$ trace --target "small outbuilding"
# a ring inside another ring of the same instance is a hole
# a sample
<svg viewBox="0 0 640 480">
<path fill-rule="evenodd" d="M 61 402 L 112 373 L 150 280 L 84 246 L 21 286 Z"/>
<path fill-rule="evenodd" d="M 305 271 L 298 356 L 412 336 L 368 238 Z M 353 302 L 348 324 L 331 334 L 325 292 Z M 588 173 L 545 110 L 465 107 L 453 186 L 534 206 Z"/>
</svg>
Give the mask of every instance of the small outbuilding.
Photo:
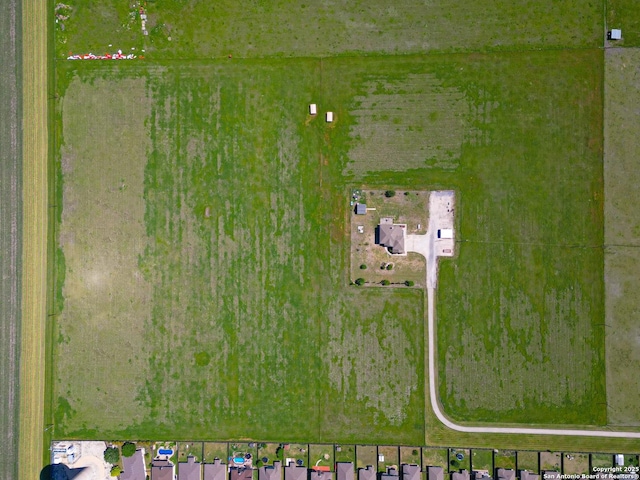
<svg viewBox="0 0 640 480">
<path fill-rule="evenodd" d="M 618 466 L 624 466 L 624 455 L 620 454 L 616 454 L 615 457 L 615 465 Z"/>
<path fill-rule="evenodd" d="M 612 29 L 608 34 L 608 39 L 611 40 L 620 40 L 622 39 L 621 30 L 619 29 Z"/>
<path fill-rule="evenodd" d="M 317 113 L 317 105 L 315 104 L 310 104 L 309 107 L 309 111 L 310 115 L 316 115 Z"/>
<path fill-rule="evenodd" d="M 355 207 L 355 211 L 356 215 L 366 215 L 367 209 L 366 204 L 357 203 Z"/>
<path fill-rule="evenodd" d="M 326 112 L 326 122 L 329 123 L 333 122 L 333 112 Z"/>
</svg>

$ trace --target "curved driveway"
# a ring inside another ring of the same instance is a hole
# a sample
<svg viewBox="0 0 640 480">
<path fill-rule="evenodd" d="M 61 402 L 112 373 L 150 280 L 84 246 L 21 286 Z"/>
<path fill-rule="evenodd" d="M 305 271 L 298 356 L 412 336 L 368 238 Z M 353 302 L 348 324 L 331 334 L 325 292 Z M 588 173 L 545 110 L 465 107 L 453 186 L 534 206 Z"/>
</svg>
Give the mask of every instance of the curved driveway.
<svg viewBox="0 0 640 480">
<path fill-rule="evenodd" d="M 528 434 L 541 435 L 589 436 L 594 437 L 621 438 L 640 438 L 640 432 L 634 432 L 603 430 L 558 429 L 521 427 L 477 427 L 458 425 L 447 418 L 442 411 L 438 399 L 436 386 L 435 303 L 435 291 L 437 280 L 437 257 L 434 244 L 434 236 L 437 229 L 432 220 L 433 215 L 429 214 L 430 221 L 426 235 L 406 235 L 406 251 L 418 253 L 424 256 L 426 260 L 426 276 L 428 315 L 429 389 L 431 405 L 435 414 L 439 421 L 452 430 L 468 433 Z"/>
</svg>

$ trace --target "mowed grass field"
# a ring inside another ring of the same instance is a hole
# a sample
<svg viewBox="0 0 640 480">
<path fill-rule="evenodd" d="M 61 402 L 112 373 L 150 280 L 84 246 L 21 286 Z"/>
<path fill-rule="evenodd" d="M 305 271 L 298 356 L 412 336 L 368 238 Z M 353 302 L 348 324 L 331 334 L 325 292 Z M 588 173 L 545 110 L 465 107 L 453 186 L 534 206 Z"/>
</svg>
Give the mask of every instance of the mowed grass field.
<svg viewBox="0 0 640 480">
<path fill-rule="evenodd" d="M 42 467 L 44 423 L 46 290 L 47 284 L 48 152 L 48 141 L 47 38 L 47 1 L 25 2 L 22 6 L 22 66 L 23 116 L 22 120 L 23 160 L 23 222 L 22 307 L 20 364 L 20 424 L 19 451 L 17 459 L 18 478 L 22 480 L 38 478 Z"/>
<path fill-rule="evenodd" d="M 640 46 L 640 11 L 637 4 L 634 0 L 607 0 L 606 5 L 607 14 L 606 19 L 608 31 L 614 28 L 622 30 L 622 41 L 611 42 L 611 46 L 617 46 L 636 47 Z"/>
<path fill-rule="evenodd" d="M 21 83 L 21 18 L 20 1 L 8 1 L 0 4 L 0 49 L 3 53 L 3 67 L 0 71 L 0 226 L 0 319 L 0 350 L 2 354 L 0 358 L 0 443 L 3 447 L 0 451 L 0 478 L 17 478 L 18 470 L 15 460 L 18 454 L 19 422 L 19 381 L 22 257 L 22 190 Z"/>
<path fill-rule="evenodd" d="M 638 300 L 638 269 L 640 265 L 640 221 L 637 188 L 639 177 L 637 166 L 637 156 L 640 146 L 636 128 L 639 120 L 640 90 L 638 82 L 640 78 L 640 49 L 610 49 L 605 52 L 605 147 L 604 167 L 605 189 L 605 266 L 606 304 L 607 401 L 609 422 L 615 425 L 640 425 L 640 386 L 638 382 L 628 381 L 629 372 L 636 371 L 640 365 L 640 326 L 637 321 L 640 304 Z"/>
<path fill-rule="evenodd" d="M 138 9 L 117 0 L 91 1 L 71 3 L 71 10 L 62 13 L 69 17 L 57 23 L 57 55 L 64 58 L 70 53 L 102 53 L 115 48 L 145 50 L 145 57 L 157 59 L 213 58 L 231 55 L 237 57 L 296 56 L 326 56 L 350 54 L 404 54 L 431 51 L 466 51 L 596 47 L 601 46 L 604 33 L 603 4 L 598 1 L 565 0 L 561 2 L 539 1 L 478 0 L 470 4 L 449 0 L 434 2 L 411 0 L 355 2 L 341 0 L 334 2 L 303 2 L 280 0 L 264 2 L 223 0 L 212 5 L 194 0 L 181 1 L 149 2 L 146 6 L 148 36 L 144 36 Z"/>
<path fill-rule="evenodd" d="M 57 317 L 55 356 L 56 433 L 63 437 L 232 438 L 245 437 L 269 440 L 374 441 L 393 438 L 403 443 L 419 443 L 424 436 L 423 308 L 421 291 L 382 292 L 348 288 L 347 190 L 342 179 L 343 162 L 336 152 L 348 119 L 329 125 L 307 115 L 310 100 L 329 106 L 335 91 L 323 90 L 320 60 L 225 62 L 154 67 L 82 65 L 59 75 L 66 88 L 60 106 L 61 144 L 59 154 L 63 210 L 58 235 L 61 251 L 57 260 L 64 277 L 62 313 Z M 69 375 L 75 365 L 83 365 L 84 376 Z"/>
</svg>

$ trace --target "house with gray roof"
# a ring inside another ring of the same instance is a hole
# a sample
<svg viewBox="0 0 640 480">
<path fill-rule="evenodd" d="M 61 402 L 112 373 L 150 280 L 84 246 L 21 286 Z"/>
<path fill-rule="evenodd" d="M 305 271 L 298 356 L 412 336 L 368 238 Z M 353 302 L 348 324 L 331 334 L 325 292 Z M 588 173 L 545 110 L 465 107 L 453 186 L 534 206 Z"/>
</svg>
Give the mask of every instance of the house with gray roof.
<svg viewBox="0 0 640 480">
<path fill-rule="evenodd" d="M 297 466 L 294 462 L 290 462 L 284 469 L 284 480 L 307 480 L 307 468 L 303 466 Z"/>
<path fill-rule="evenodd" d="M 146 480 L 146 469 L 144 457 L 144 449 L 141 448 L 136 450 L 133 456 L 129 457 L 122 457 L 122 462 L 123 466 L 121 474 L 119 476 L 119 480 Z"/>
<path fill-rule="evenodd" d="M 402 472 L 403 480 L 421 480 L 421 469 L 419 465 L 411 464 L 402 464 L 401 468 Z"/>
<path fill-rule="evenodd" d="M 399 480 L 399 473 L 396 468 L 388 466 L 386 472 L 381 474 L 380 477 L 381 480 Z"/>
<path fill-rule="evenodd" d="M 259 480 L 282 480 L 282 470 L 280 461 L 275 461 L 273 465 L 264 465 L 259 468 Z"/>
<path fill-rule="evenodd" d="M 366 215 L 367 211 L 367 209 L 366 204 L 357 203 L 355 207 L 355 214 L 358 215 Z"/>
<path fill-rule="evenodd" d="M 362 468 L 358 469 L 358 480 L 376 480 L 377 478 L 377 473 L 373 466 L 369 465 L 364 469 Z"/>
<path fill-rule="evenodd" d="M 220 458 L 215 458 L 213 463 L 204 464 L 204 480 L 228 480 L 227 471 L 227 465 L 221 462 Z"/>
<path fill-rule="evenodd" d="M 512 469 L 507 469 L 499 468 L 496 470 L 496 474 L 497 480 L 515 480 L 516 478 L 516 472 Z"/>
<path fill-rule="evenodd" d="M 336 480 L 354 480 L 355 475 L 354 472 L 354 466 L 353 462 L 337 462 L 336 465 Z"/>
<path fill-rule="evenodd" d="M 253 474 L 253 470 L 244 466 L 238 467 L 230 467 L 230 480 L 252 480 Z"/>
<path fill-rule="evenodd" d="M 473 480 L 493 480 L 489 474 L 488 471 L 482 470 L 478 470 L 480 471 L 473 471 L 472 474 Z"/>
<path fill-rule="evenodd" d="M 406 225 L 398 224 L 394 224 L 392 218 L 382 218 L 377 228 L 377 243 L 382 246 L 387 248 L 388 251 L 392 254 L 402 255 L 405 254 L 405 241 Z"/>
<path fill-rule="evenodd" d="M 436 466 L 428 466 L 427 469 L 427 480 L 444 480 L 444 471 L 442 467 Z"/>
<path fill-rule="evenodd" d="M 189 455 L 186 463 L 178 463 L 178 480 L 201 480 L 202 474 L 202 466 L 200 462 L 196 462 L 195 456 Z"/>
<path fill-rule="evenodd" d="M 151 480 L 174 480 L 175 474 L 175 467 L 171 461 L 162 459 L 164 460 L 153 460 L 151 467 Z"/>
<path fill-rule="evenodd" d="M 328 471 L 312 470 L 309 475 L 309 480 L 333 480 L 334 478 L 334 472 Z"/>
<path fill-rule="evenodd" d="M 466 470 L 460 470 L 462 471 L 452 473 L 451 476 L 451 480 L 470 480 L 470 475 L 468 471 Z"/>
<path fill-rule="evenodd" d="M 523 480 L 539 480 L 540 476 L 537 474 L 535 474 L 526 470 L 521 470 L 520 473 L 520 479 Z"/>
</svg>

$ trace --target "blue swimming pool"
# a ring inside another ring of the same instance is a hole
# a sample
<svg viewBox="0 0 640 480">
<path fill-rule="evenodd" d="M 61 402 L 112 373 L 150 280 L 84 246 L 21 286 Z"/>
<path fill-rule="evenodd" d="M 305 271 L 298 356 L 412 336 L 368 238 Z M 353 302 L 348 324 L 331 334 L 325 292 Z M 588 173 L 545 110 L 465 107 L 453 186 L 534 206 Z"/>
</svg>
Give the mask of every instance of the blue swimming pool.
<svg viewBox="0 0 640 480">
<path fill-rule="evenodd" d="M 173 450 L 171 449 L 164 449 L 162 448 L 158 450 L 158 454 L 161 455 L 167 455 L 169 456 L 173 455 Z"/>
<path fill-rule="evenodd" d="M 232 459 L 235 464 L 243 464 L 245 460 L 244 459 L 243 457 L 236 457 Z"/>
</svg>

